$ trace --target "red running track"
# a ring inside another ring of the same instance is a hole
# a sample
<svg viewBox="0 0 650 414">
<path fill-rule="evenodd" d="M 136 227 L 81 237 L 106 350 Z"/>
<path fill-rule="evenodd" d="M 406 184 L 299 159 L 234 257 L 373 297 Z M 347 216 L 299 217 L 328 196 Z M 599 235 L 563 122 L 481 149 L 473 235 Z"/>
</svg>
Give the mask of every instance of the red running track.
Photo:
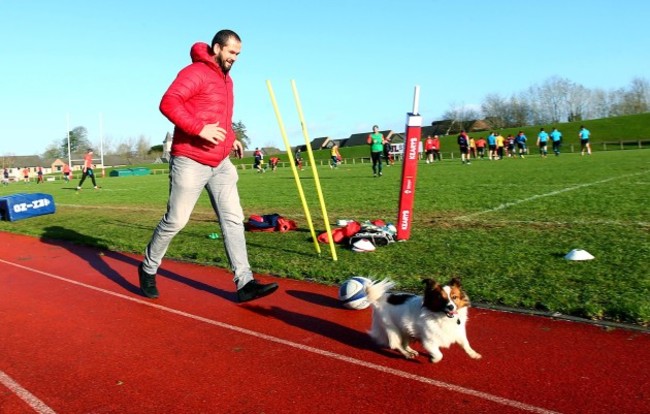
<svg viewBox="0 0 650 414">
<path fill-rule="evenodd" d="M 650 335 L 641 331 L 606 330 L 592 325 L 472 308 L 468 328 L 470 341 L 484 359 L 472 361 L 457 345 L 444 352 L 444 360 L 431 365 L 424 356 L 410 362 L 393 352 L 376 348 L 365 334 L 370 322 L 370 310 L 356 311 L 341 309 L 336 300 L 336 288 L 305 282 L 280 279 L 280 289 L 274 295 L 246 304 L 236 304 L 230 272 L 219 269 L 165 260 L 158 277 L 162 298 L 150 301 L 139 294 L 136 270 L 140 257 L 5 233 L 0 234 L 0 413 L 351 413 L 431 413 L 463 411 L 477 413 L 646 413 L 650 411 Z M 259 274 L 262 281 L 275 280 Z"/>
</svg>

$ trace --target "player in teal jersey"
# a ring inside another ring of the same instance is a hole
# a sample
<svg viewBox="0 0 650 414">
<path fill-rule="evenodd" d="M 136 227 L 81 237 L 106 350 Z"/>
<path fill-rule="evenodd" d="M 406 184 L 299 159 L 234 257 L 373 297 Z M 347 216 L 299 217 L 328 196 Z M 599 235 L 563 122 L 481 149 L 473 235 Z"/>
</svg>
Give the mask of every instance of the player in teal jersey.
<svg viewBox="0 0 650 414">
<path fill-rule="evenodd" d="M 537 144 L 539 148 L 540 154 L 543 158 L 546 158 L 547 154 L 547 144 L 549 136 L 547 132 L 545 132 L 544 128 L 540 128 L 540 131 L 538 135 Z"/>
<path fill-rule="evenodd" d="M 560 131 L 557 130 L 557 128 L 553 128 L 552 132 L 550 133 L 550 137 L 552 141 L 553 151 L 557 157 L 560 155 L 560 148 L 562 135 Z"/>
<path fill-rule="evenodd" d="M 580 129 L 579 133 L 579 137 L 581 141 L 581 156 L 583 156 L 586 150 L 588 155 L 591 155 L 591 150 L 589 141 L 590 135 L 590 131 L 583 126 L 581 126 Z"/>
</svg>

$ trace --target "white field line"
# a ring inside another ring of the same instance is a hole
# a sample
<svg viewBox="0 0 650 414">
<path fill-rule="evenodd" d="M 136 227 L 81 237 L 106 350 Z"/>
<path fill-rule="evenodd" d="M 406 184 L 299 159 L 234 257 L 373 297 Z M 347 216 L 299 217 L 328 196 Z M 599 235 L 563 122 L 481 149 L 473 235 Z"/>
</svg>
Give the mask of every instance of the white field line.
<svg viewBox="0 0 650 414">
<path fill-rule="evenodd" d="M 56 414 L 56 412 L 24 388 L 5 373 L 0 370 L 0 383 L 2 384 L 26 403 L 36 412 L 40 414 Z"/>
<path fill-rule="evenodd" d="M 102 205 L 93 205 L 73 204 L 57 203 L 56 206 L 59 207 L 78 208 L 89 209 L 104 210 L 108 208 Z M 162 206 L 158 208 L 153 208 L 137 207 L 138 212 L 146 211 L 153 212 L 164 212 L 166 207 Z M 132 211 L 136 208 L 133 206 L 110 206 L 109 210 L 127 210 Z"/>
<path fill-rule="evenodd" d="M 585 183 L 542 194 L 534 195 L 525 199 L 515 201 L 502 204 L 494 208 L 481 211 L 454 218 L 454 220 L 462 221 L 463 220 L 468 220 L 477 216 L 502 210 L 523 203 L 536 200 L 541 198 L 553 196 L 567 192 L 576 190 L 595 185 L 606 183 L 615 180 L 647 174 L 650 170 L 643 172 L 612 177 L 605 179 L 589 183 Z"/>
<path fill-rule="evenodd" d="M 236 332 L 270 342 L 286 346 L 362 367 L 398 377 L 414 381 L 492 402 L 498 404 L 515 408 L 527 412 L 546 414 L 557 414 L 557 412 L 472 389 L 416 375 L 403 371 L 357 359 L 325 350 L 305 345 L 255 331 L 189 313 L 179 310 L 156 304 L 150 301 L 140 299 L 87 284 L 29 267 L 0 259 L 0 263 L 2 263 L 68 283 L 106 294 L 120 299 L 129 301 L 201 322 L 221 328 Z"/>
<path fill-rule="evenodd" d="M 490 220 L 490 224 L 507 226 L 508 224 L 543 225 L 603 225 L 627 227 L 628 226 L 634 226 L 645 227 L 650 226 L 650 222 L 645 222 L 641 221 L 637 222 L 631 221 L 609 220 L 582 220 L 560 221 L 545 221 L 523 220 L 516 220 L 500 219 L 498 220 Z"/>
</svg>

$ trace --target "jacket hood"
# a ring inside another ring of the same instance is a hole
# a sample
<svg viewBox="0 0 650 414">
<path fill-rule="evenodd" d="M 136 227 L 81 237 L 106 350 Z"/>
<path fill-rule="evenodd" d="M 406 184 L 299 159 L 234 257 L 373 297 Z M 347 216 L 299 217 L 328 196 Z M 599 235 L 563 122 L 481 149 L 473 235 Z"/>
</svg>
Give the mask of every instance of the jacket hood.
<svg viewBox="0 0 650 414">
<path fill-rule="evenodd" d="M 219 67 L 216 63 L 214 59 L 215 55 L 209 45 L 203 42 L 196 42 L 191 48 L 190 55 L 193 63 L 199 62 L 204 63 L 213 68 L 219 71 L 221 71 Z"/>
</svg>

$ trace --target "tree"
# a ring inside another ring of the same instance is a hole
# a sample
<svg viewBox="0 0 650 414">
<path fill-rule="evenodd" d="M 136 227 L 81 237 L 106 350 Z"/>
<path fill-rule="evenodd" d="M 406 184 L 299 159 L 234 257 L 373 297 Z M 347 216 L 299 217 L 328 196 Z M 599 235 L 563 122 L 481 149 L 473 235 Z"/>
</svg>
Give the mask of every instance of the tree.
<svg viewBox="0 0 650 414">
<path fill-rule="evenodd" d="M 119 144 L 118 145 L 115 152 L 116 155 L 119 155 L 128 159 L 132 158 L 135 151 L 135 142 L 133 138 L 129 137 L 124 141 Z"/>
<path fill-rule="evenodd" d="M 87 137 L 87 129 L 82 126 L 78 126 L 68 133 L 69 135 L 70 153 L 82 152 L 86 149 L 91 147 Z M 62 139 L 60 147 L 61 152 L 59 153 L 62 155 L 68 155 L 68 135 Z"/>
<path fill-rule="evenodd" d="M 65 154 L 61 154 L 61 149 L 59 145 L 58 141 L 55 141 L 50 144 L 42 154 L 42 158 L 46 159 L 50 159 L 63 158 L 67 159 L 67 150 Z M 67 147 L 67 139 L 66 141 L 66 149 Z"/>
<path fill-rule="evenodd" d="M 650 85 L 647 80 L 639 78 L 634 78 L 631 82 L 629 88 L 623 93 L 623 101 L 626 114 L 637 114 L 647 112 L 650 108 Z"/>
<path fill-rule="evenodd" d="M 537 89 L 540 108 L 545 114 L 549 122 L 553 123 L 557 123 L 567 119 L 569 112 L 566 99 L 572 82 L 565 78 L 555 76 L 548 79 Z"/>
<path fill-rule="evenodd" d="M 529 97 L 524 93 L 522 93 L 517 96 L 513 94 L 510 99 L 509 103 L 508 118 L 507 122 L 509 127 L 522 127 L 530 124 L 532 117 L 533 110 L 529 102 Z"/>
<path fill-rule="evenodd" d="M 486 96 L 481 106 L 482 111 L 485 117 L 486 122 L 494 129 L 500 129 L 508 126 L 509 110 L 509 106 L 505 99 L 498 94 L 494 93 Z"/>
<path fill-rule="evenodd" d="M 508 101 L 496 93 L 488 94 L 483 100 L 481 107 L 486 122 L 496 129 L 506 127 L 516 127 L 528 125 L 538 125 L 569 121 L 576 121 L 642 113 L 650 111 L 650 82 L 646 79 L 634 78 L 628 87 L 607 91 L 599 88 L 591 90 L 579 84 L 557 76 L 546 79 L 541 85 L 532 85 L 525 91 L 511 97 Z M 444 116 L 450 116 L 452 112 L 448 111 Z"/>
<path fill-rule="evenodd" d="M 149 138 L 145 137 L 144 135 L 140 135 L 135 145 L 135 150 L 138 156 L 138 157 L 143 158 L 147 155 L 148 152 L 151 147 Z"/>
<path fill-rule="evenodd" d="M 584 119 L 591 101 L 590 98 L 591 92 L 582 85 L 571 82 L 566 97 L 566 102 L 568 111 L 567 120 L 568 122 L 580 121 Z"/>
<path fill-rule="evenodd" d="M 590 91 L 589 106 L 588 104 L 589 109 L 586 115 L 586 119 L 606 118 L 611 115 L 611 94 L 605 90 L 600 88 Z"/>
<path fill-rule="evenodd" d="M 443 119 L 451 120 L 452 121 L 446 134 L 453 132 L 460 132 L 460 130 L 468 130 L 473 122 L 479 119 L 480 115 L 477 110 L 469 106 L 462 104 L 452 103 L 450 108 L 443 115 Z"/>
<path fill-rule="evenodd" d="M 250 139 L 247 135 L 246 131 L 246 127 L 241 120 L 237 122 L 233 123 L 233 129 L 235 133 L 236 137 L 242 144 L 244 148 L 245 149 L 249 148 L 250 144 Z"/>
</svg>

